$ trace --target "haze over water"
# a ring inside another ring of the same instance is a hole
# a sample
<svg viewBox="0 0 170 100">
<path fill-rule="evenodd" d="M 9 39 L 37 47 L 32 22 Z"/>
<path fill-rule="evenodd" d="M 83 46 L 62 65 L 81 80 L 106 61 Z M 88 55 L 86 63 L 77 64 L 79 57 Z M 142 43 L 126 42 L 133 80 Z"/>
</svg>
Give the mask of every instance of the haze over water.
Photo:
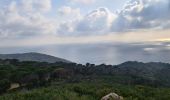
<svg viewBox="0 0 170 100">
<path fill-rule="evenodd" d="M 96 64 L 103 64 L 101 63 L 110 64 L 117 64 L 122 63 L 126 61 L 133 61 L 152 62 L 169 62 L 170 60 L 170 51 L 168 46 L 170 43 L 154 44 L 143 44 L 135 43 L 137 44 L 127 43 L 115 43 L 117 44 L 109 43 L 101 43 L 99 44 L 82 44 L 62 45 L 55 45 L 28 47 L 16 47 L 18 48 L 13 47 L 5 48 L 1 48 L 0 51 L 2 53 L 17 53 L 34 52 L 38 52 L 47 54 L 67 59 L 77 63 L 81 63 L 84 64 L 88 62 Z"/>
</svg>

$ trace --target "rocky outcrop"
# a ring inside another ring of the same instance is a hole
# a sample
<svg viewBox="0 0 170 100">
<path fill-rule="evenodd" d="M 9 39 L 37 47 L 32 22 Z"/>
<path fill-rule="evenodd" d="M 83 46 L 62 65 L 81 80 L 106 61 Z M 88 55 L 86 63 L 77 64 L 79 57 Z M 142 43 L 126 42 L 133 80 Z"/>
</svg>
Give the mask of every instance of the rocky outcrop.
<svg viewBox="0 0 170 100">
<path fill-rule="evenodd" d="M 123 97 L 118 95 L 119 94 L 113 93 L 111 93 L 101 98 L 101 100 L 124 100 Z"/>
</svg>

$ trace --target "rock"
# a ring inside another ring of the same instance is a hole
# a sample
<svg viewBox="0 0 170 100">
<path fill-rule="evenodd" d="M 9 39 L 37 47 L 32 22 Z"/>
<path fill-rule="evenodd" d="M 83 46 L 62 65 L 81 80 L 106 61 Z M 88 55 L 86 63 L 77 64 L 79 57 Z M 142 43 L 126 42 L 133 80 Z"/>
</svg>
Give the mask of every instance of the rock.
<svg viewBox="0 0 170 100">
<path fill-rule="evenodd" d="M 102 98 L 101 100 L 123 100 L 123 97 L 118 95 L 115 93 L 111 93 L 103 97 Z"/>
</svg>

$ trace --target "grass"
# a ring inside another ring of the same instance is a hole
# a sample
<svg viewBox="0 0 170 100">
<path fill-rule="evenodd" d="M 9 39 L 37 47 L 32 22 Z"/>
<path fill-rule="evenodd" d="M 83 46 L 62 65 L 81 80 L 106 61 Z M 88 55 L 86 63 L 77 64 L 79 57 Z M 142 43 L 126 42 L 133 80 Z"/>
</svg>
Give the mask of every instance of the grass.
<svg viewBox="0 0 170 100">
<path fill-rule="evenodd" d="M 125 100 L 170 100 L 170 89 L 168 88 L 155 88 L 144 86 L 139 85 L 133 86 L 123 85 L 117 84 L 111 83 L 113 84 L 101 82 L 81 82 L 79 83 L 70 83 L 54 84 L 50 86 L 36 89 L 30 90 L 22 90 L 11 93 L 3 94 L 5 95 L 0 96 L 0 100 L 100 100 L 101 97 L 111 92 L 114 92 L 124 97 Z"/>
</svg>

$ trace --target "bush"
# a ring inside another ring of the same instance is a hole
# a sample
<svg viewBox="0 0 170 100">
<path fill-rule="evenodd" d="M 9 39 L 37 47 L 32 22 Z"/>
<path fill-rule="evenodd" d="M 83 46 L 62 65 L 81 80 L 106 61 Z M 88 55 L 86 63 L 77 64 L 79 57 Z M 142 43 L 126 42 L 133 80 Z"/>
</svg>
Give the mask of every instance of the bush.
<svg viewBox="0 0 170 100">
<path fill-rule="evenodd" d="M 7 91 L 10 87 L 10 85 L 11 85 L 9 80 L 5 79 L 1 80 L 0 81 L 0 93 L 3 93 Z"/>
</svg>

